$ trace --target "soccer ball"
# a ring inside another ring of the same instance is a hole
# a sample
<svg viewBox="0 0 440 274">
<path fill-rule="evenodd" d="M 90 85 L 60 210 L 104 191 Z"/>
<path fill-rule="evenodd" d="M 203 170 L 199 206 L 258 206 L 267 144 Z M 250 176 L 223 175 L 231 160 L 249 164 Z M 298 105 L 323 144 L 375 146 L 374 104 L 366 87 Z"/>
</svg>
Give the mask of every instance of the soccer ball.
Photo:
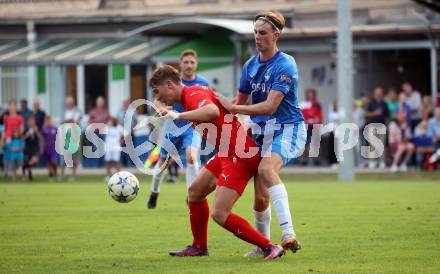
<svg viewBox="0 0 440 274">
<path fill-rule="evenodd" d="M 125 171 L 121 171 L 116 173 L 109 179 L 108 184 L 108 190 L 111 197 L 115 200 L 122 203 L 126 203 L 131 201 L 136 198 L 139 191 L 139 182 L 135 175 L 129 172 Z"/>
</svg>

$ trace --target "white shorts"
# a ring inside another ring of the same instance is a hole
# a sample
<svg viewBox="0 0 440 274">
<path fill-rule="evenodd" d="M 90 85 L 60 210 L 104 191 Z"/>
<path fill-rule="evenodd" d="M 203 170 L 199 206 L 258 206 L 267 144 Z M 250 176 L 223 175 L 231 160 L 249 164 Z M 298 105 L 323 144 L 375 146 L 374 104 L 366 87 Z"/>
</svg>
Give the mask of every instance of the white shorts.
<svg viewBox="0 0 440 274">
<path fill-rule="evenodd" d="M 120 160 L 121 151 L 119 150 L 107 150 L 105 154 L 105 161 L 109 162 L 110 161 L 119 162 Z"/>
</svg>

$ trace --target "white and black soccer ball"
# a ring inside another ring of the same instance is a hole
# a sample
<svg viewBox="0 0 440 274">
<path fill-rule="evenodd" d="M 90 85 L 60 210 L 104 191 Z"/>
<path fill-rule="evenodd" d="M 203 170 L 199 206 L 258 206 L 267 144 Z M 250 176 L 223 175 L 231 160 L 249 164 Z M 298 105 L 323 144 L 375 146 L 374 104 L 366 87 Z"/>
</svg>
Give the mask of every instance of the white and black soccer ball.
<svg viewBox="0 0 440 274">
<path fill-rule="evenodd" d="M 122 203 L 126 203 L 131 201 L 136 198 L 140 188 L 138 179 L 132 173 L 125 171 L 121 171 L 116 173 L 109 179 L 108 184 L 108 190 L 111 197 L 115 200 Z"/>
</svg>

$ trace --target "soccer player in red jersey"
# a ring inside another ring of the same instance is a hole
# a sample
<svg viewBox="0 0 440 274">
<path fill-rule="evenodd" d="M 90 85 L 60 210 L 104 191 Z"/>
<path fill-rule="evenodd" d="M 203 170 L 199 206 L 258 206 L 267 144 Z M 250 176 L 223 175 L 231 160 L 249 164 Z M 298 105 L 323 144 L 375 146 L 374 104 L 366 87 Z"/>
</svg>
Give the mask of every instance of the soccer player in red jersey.
<svg viewBox="0 0 440 274">
<path fill-rule="evenodd" d="M 164 109 L 160 110 L 162 117 L 166 119 L 178 120 L 182 119 L 192 122 L 194 127 L 200 131 L 204 128 L 202 136 L 218 150 L 217 154 L 202 168 L 188 190 L 190 220 L 193 237 L 193 244 L 182 250 L 170 252 L 171 256 L 208 256 L 207 239 L 209 209 L 206 197 L 216 189 L 215 195 L 211 209 L 211 216 L 215 222 L 241 239 L 247 242 L 260 247 L 264 252 L 265 259 L 274 259 L 284 255 L 285 250 L 273 243 L 253 228 L 246 220 L 231 212 L 232 208 L 243 192 L 250 178 L 254 176 L 258 170 L 258 165 L 261 159 L 258 147 L 247 135 L 246 131 L 235 116 L 222 107 L 216 98 L 214 93 L 210 88 L 199 86 L 187 87 L 182 85 L 179 72 L 171 66 L 166 65 L 155 70 L 149 83 L 159 101 L 169 106 L 179 102 L 183 105 L 185 111 L 180 113 Z"/>
</svg>

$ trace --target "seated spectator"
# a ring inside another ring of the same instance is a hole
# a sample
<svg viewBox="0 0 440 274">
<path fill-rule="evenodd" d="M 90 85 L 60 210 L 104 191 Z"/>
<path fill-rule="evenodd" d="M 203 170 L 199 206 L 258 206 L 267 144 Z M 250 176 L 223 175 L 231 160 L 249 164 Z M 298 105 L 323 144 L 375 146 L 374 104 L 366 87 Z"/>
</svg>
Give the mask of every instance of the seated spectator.
<svg viewBox="0 0 440 274">
<path fill-rule="evenodd" d="M 389 88 L 387 94 L 387 96 L 385 100 L 386 103 L 390 112 L 390 117 L 391 119 L 395 119 L 398 112 L 399 104 L 399 98 L 397 92 L 394 88 Z"/>
<path fill-rule="evenodd" d="M 411 128 L 414 129 L 417 124 L 421 121 L 422 115 L 422 101 L 421 96 L 419 91 L 413 89 L 413 88 L 412 84 L 408 82 L 404 82 L 402 85 L 402 90 L 406 95 L 407 96 L 406 101 L 409 106 L 410 106 L 411 110 L 410 117 L 411 115 Z"/>
<path fill-rule="evenodd" d="M 394 115 L 394 117 L 393 119 L 397 118 L 397 113 L 401 111 L 403 111 L 407 113 L 407 120 L 409 125 L 411 125 L 412 121 L 411 116 L 411 108 L 407 103 L 407 97 L 405 93 L 403 92 L 402 91 L 399 95 L 398 100 L 398 104 L 397 111 Z"/>
<path fill-rule="evenodd" d="M 361 147 L 367 144 L 364 136 L 363 135 L 364 128 L 365 124 L 365 120 L 366 110 L 369 103 L 370 98 L 369 97 L 365 95 L 361 95 L 361 98 L 355 101 L 354 105 L 353 116 L 353 121 L 357 126 L 359 129 L 359 141 L 356 146 L 356 163 L 358 167 L 364 166 L 365 162 L 364 159 L 361 154 Z"/>
<path fill-rule="evenodd" d="M 428 127 L 428 135 L 433 138 L 434 145 L 436 150 L 430 159 L 430 162 L 433 163 L 437 162 L 440 158 L 440 106 L 439 106 L 435 108 L 434 113 L 434 117 L 433 117 L 429 120 Z"/>
<path fill-rule="evenodd" d="M 389 133 L 388 140 L 390 151 L 393 156 L 393 162 L 390 171 L 394 173 L 398 171 L 407 171 L 407 163 L 411 157 L 414 151 L 415 147 L 411 140 L 412 136 L 410 127 L 407 121 L 407 115 L 405 111 L 400 111 L 397 116 L 396 120 L 391 122 L 389 126 Z"/>
<path fill-rule="evenodd" d="M 429 110 L 423 112 L 422 121 L 415 127 L 413 142 L 416 148 L 416 159 L 418 167 L 423 170 L 425 160 L 426 156 L 432 153 L 434 149 L 433 146 L 433 142 L 432 138 L 428 134 L 429 112 Z"/>
<path fill-rule="evenodd" d="M 383 90 L 381 87 L 376 87 L 373 92 L 373 99 L 369 103 L 365 115 L 366 125 L 373 124 L 381 124 L 386 126 L 390 116 L 388 106 L 384 101 Z M 384 154 L 378 155 L 378 151 L 374 150 L 369 152 L 368 158 L 370 159 L 368 166 L 370 168 L 376 168 L 378 163 L 380 168 L 386 168 Z M 386 140 L 386 134 L 378 134 L 377 136 L 384 145 Z"/>
<path fill-rule="evenodd" d="M 428 112 L 428 117 L 430 117 L 430 119 L 433 115 L 433 105 L 432 96 L 428 95 L 424 95 L 422 101 L 422 106 L 423 112 Z"/>
</svg>

